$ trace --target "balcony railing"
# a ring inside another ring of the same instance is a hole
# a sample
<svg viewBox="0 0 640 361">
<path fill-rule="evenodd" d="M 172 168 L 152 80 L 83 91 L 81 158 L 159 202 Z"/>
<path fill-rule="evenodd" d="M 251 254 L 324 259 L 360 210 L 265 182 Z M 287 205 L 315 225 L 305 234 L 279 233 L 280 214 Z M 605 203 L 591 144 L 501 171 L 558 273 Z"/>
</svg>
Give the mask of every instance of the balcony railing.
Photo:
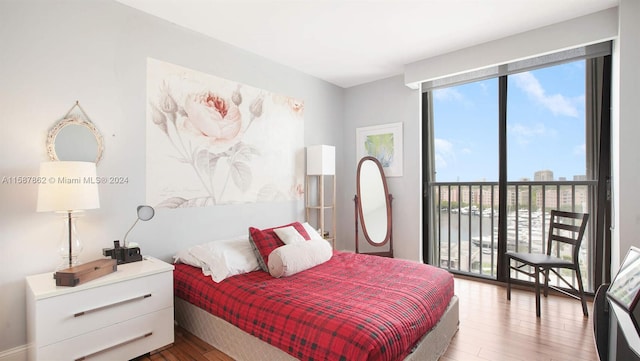
<svg viewBox="0 0 640 361">
<path fill-rule="evenodd" d="M 590 213 L 595 195 L 596 181 L 519 181 L 507 183 L 507 197 L 499 197 L 498 182 L 461 182 L 449 183 L 439 182 L 430 184 L 431 194 L 435 203 L 431 235 L 440 246 L 437 260 L 440 266 L 453 272 L 495 279 L 497 273 L 498 253 L 498 205 L 502 198 L 507 202 L 506 228 L 507 240 L 507 249 L 522 252 L 546 253 L 550 210 L 557 209 L 568 211 Z M 588 291 L 593 291 L 592 273 L 593 263 L 593 222 L 590 220 L 581 247 L 580 256 L 581 272 L 585 286 Z M 571 257 L 571 249 L 552 249 L 558 257 Z M 513 273 L 511 278 L 531 280 L 518 273 Z"/>
</svg>

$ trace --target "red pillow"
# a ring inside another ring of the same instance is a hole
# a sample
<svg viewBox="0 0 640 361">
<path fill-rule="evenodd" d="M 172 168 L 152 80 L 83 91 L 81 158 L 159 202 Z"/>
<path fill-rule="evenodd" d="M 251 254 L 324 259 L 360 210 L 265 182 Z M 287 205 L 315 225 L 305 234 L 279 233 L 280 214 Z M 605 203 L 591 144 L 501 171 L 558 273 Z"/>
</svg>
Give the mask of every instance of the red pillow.
<svg viewBox="0 0 640 361">
<path fill-rule="evenodd" d="M 270 228 L 261 230 L 253 227 L 249 227 L 249 239 L 259 264 L 264 271 L 268 272 L 268 268 L 267 263 L 269 254 L 277 248 L 284 245 L 280 238 L 275 234 L 274 229 L 292 226 L 307 240 L 310 240 L 310 237 L 300 222 L 295 222 L 290 224 Z"/>
</svg>

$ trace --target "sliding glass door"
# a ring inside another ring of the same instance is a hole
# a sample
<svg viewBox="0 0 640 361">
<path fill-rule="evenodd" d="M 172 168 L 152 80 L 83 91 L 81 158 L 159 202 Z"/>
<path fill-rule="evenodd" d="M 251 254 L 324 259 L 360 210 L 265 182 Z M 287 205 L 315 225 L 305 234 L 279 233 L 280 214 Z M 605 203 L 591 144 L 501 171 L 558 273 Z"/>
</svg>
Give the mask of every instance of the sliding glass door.
<svg viewBox="0 0 640 361">
<path fill-rule="evenodd" d="M 551 210 L 556 209 L 575 212 L 591 213 L 593 196 L 596 184 L 592 174 L 587 174 L 587 122 L 585 117 L 586 103 L 586 60 L 582 60 L 515 74 L 508 76 L 506 141 L 507 147 L 507 174 L 508 180 L 507 193 L 507 250 L 541 253 L 546 252 L 546 242 Z M 588 276 L 591 272 L 591 250 L 589 246 L 593 232 L 588 232 L 583 240 L 580 261 L 584 284 L 589 284 Z M 570 259 L 572 248 L 567 247 L 553 251 L 556 256 Z M 523 278 L 522 273 L 512 272 L 512 278 Z"/>
<path fill-rule="evenodd" d="M 557 209 L 590 213 L 595 212 L 597 176 L 592 166 L 595 152 L 599 122 L 588 118 L 586 109 L 592 104 L 587 95 L 587 60 L 579 60 L 446 87 L 432 88 L 423 95 L 424 148 L 424 211 L 425 259 L 451 271 L 502 280 L 505 274 L 503 253 L 509 250 L 544 252 L 550 210 Z M 581 255 L 585 283 L 593 292 L 593 234 L 595 229 L 592 225 L 583 243 Z M 564 256 L 561 249 L 557 255 Z"/>
<path fill-rule="evenodd" d="M 498 133 L 498 82 L 496 78 L 433 91 L 433 122 L 435 161 L 435 179 L 438 184 L 434 189 L 437 205 L 437 221 L 434 225 L 437 231 L 440 246 L 439 251 L 440 256 L 439 263 L 442 267 L 481 275 L 496 276 L 496 260 L 493 252 L 486 252 L 493 246 L 497 246 L 497 239 L 494 235 L 494 230 L 497 225 L 495 217 L 497 204 L 497 188 L 499 164 Z"/>
</svg>

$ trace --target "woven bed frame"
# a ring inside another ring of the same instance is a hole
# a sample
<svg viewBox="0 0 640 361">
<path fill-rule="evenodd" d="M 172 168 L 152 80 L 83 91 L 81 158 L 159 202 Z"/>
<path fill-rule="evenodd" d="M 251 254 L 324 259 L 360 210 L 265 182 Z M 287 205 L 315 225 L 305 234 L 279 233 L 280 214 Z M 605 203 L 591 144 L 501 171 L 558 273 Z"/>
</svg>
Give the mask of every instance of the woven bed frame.
<svg viewBox="0 0 640 361">
<path fill-rule="evenodd" d="M 220 318 L 215 316 L 200 308 L 178 297 L 175 297 L 175 317 L 177 324 L 201 339 L 238 361 L 268 360 L 273 361 L 293 361 L 297 359 L 283 351 L 249 334 Z M 421 339 L 412 353 L 406 357 L 404 361 L 436 361 L 443 355 L 458 329 L 459 317 L 458 298 L 454 295 L 445 312 L 434 328 Z"/>
</svg>

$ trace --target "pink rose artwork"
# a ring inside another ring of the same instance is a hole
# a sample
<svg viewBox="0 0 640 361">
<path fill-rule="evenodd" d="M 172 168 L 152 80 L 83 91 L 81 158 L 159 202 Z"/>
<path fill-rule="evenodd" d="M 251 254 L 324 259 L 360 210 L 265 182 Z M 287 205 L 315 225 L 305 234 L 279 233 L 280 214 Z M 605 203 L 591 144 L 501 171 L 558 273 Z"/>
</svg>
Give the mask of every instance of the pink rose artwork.
<svg viewBox="0 0 640 361">
<path fill-rule="evenodd" d="M 156 206 L 169 208 L 206 206 L 249 202 L 303 199 L 304 164 L 298 155 L 304 148 L 303 116 L 304 103 L 300 100 L 229 81 L 149 58 L 147 73 L 148 106 L 147 111 L 147 199 Z"/>
<path fill-rule="evenodd" d="M 190 95 L 185 102 L 185 110 L 188 122 L 199 132 L 213 141 L 221 140 L 226 141 L 233 139 L 239 134 L 242 124 L 242 119 L 241 114 L 237 106 L 211 92 Z"/>
</svg>

